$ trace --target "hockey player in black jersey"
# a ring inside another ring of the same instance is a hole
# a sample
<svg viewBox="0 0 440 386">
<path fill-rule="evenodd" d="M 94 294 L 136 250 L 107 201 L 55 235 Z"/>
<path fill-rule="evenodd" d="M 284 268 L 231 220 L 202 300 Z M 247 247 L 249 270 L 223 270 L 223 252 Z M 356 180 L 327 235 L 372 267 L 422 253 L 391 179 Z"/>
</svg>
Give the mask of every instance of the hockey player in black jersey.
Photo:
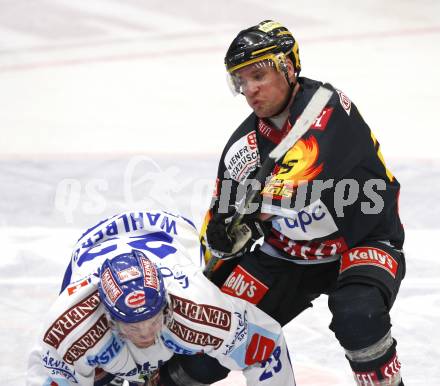
<svg viewBox="0 0 440 386">
<path fill-rule="evenodd" d="M 328 295 L 328 303 L 332 316 L 330 328 L 345 351 L 357 385 L 403 385 L 396 349 L 396 342 L 391 333 L 390 311 L 405 273 L 405 262 L 402 250 L 404 233 L 398 214 L 399 183 L 386 166 L 377 140 L 353 103 L 342 91 L 327 85 L 333 92 L 333 96 L 305 134 L 283 156 L 262 185 L 257 200 L 238 225 L 231 228 L 229 224 L 243 193 L 272 149 L 284 138 L 300 116 L 321 82 L 299 76 L 301 68 L 297 43 L 288 29 L 275 21 L 264 21 L 239 33 L 228 49 L 225 62 L 233 91 L 244 96 L 253 111 L 233 133 L 221 156 L 213 203 L 207 215 L 202 236 L 208 259 L 213 255 L 219 260 L 210 274 L 212 279 L 224 292 L 250 301 L 284 325 L 310 306 L 312 301 L 322 294 Z M 265 238 L 256 248 L 254 243 L 261 236 Z M 255 189 L 259 182 L 253 180 Z"/>
</svg>

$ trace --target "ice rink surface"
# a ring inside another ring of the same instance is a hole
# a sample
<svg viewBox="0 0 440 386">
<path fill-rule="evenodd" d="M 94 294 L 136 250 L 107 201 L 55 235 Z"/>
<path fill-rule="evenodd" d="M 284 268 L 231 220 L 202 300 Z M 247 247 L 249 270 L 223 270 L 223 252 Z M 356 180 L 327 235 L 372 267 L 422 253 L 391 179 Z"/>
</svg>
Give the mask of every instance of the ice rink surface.
<svg viewBox="0 0 440 386">
<path fill-rule="evenodd" d="M 250 111 L 243 99 L 232 97 L 226 84 L 223 58 L 228 45 L 239 30 L 269 18 L 278 20 L 289 27 L 299 42 L 303 76 L 332 82 L 355 102 L 379 140 L 389 168 L 402 183 L 400 214 L 406 228 L 407 275 L 391 315 L 406 385 L 440 385 L 440 265 L 438 243 L 440 236 L 440 172 L 438 107 L 440 100 L 438 62 L 440 58 L 440 3 L 436 0 L 347 1 L 242 1 L 73 0 L 1 0 L 0 5 L 0 311 L 0 385 L 13 386 L 24 384 L 26 358 L 46 309 L 57 295 L 61 277 L 70 255 L 70 249 L 85 228 L 107 216 L 129 208 L 161 207 L 187 215 L 199 226 L 210 199 L 218 159 L 228 136 Z M 354 384 L 342 351 L 328 327 L 331 318 L 324 297 L 285 328 L 298 385 L 347 386 Z M 221 384 L 237 384 L 232 378 Z"/>
</svg>

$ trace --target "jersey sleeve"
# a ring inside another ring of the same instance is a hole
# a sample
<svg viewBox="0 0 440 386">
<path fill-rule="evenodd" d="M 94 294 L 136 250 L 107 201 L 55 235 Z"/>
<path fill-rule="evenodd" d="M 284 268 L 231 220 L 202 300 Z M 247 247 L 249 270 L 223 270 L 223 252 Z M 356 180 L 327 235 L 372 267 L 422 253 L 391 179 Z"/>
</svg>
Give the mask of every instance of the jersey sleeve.
<svg viewBox="0 0 440 386">
<path fill-rule="evenodd" d="M 36 342 L 29 356 L 27 369 L 26 384 L 28 386 L 61 385 L 68 386 L 76 386 L 79 384 L 86 386 L 93 386 L 94 380 L 94 376 L 85 377 L 83 376 L 79 377 L 73 365 L 68 364 L 62 359 L 57 351 L 40 342 Z"/>
<path fill-rule="evenodd" d="M 80 367 L 76 356 L 80 352 L 74 348 L 80 338 L 87 338 L 87 334 L 92 330 L 93 339 L 97 340 L 107 332 L 106 323 L 101 320 L 100 329 L 91 321 L 99 305 L 99 299 L 97 293 L 89 282 L 87 284 L 90 288 L 81 287 L 81 292 L 87 292 L 86 296 L 76 294 L 74 288 L 64 290 L 51 307 L 39 335 L 29 356 L 26 382 L 27 386 L 36 386 L 51 385 L 76 386 L 80 384 L 86 386 L 92 386 L 94 382 L 94 367 Z M 87 341 L 90 345 L 91 338 Z"/>
<path fill-rule="evenodd" d="M 168 347 L 173 348 L 175 353 L 191 355 L 202 352 L 215 358 L 224 366 L 232 370 L 243 370 L 249 384 L 259 384 L 262 380 L 266 380 L 265 384 L 273 385 L 288 384 L 294 385 L 294 379 L 283 333 L 280 324 L 253 305 L 241 299 L 230 296 L 222 292 L 200 272 L 196 272 L 191 277 L 190 286 L 184 288 L 175 284 L 169 288 L 170 307 L 173 316 L 162 336 L 165 343 Z"/>
<path fill-rule="evenodd" d="M 285 339 L 280 325 L 276 321 L 253 305 L 247 302 L 237 298 L 232 298 L 235 308 L 234 316 L 237 320 L 235 331 L 231 335 L 228 341 L 224 346 L 223 351 L 216 355 L 219 362 L 232 368 L 239 368 L 243 369 L 243 373 L 249 385 L 265 384 L 266 385 L 295 385 L 294 375 L 287 348 Z M 229 296 L 223 293 L 223 296 Z"/>
</svg>

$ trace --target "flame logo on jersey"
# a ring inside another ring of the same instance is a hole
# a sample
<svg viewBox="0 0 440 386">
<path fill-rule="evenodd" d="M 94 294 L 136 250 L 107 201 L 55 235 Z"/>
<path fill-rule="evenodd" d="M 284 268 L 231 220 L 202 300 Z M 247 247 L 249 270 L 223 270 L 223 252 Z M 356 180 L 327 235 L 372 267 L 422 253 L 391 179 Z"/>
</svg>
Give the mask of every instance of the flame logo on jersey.
<svg viewBox="0 0 440 386">
<path fill-rule="evenodd" d="M 278 171 L 273 178 L 277 180 L 288 181 L 294 185 L 292 186 L 298 186 L 298 181 L 308 181 L 313 179 L 322 171 L 323 163 L 315 167 L 319 154 L 319 147 L 315 137 L 313 136 L 307 139 L 300 139 L 286 154 L 283 159 Z"/>
<path fill-rule="evenodd" d="M 285 155 L 281 164 L 275 167 L 271 180 L 265 186 L 262 192 L 263 195 L 267 195 L 277 199 L 287 198 L 291 197 L 295 194 L 297 186 L 302 182 L 314 179 L 322 170 L 324 164 L 316 165 L 319 155 L 319 147 L 316 139 L 313 135 L 306 139 L 300 139 Z"/>
</svg>

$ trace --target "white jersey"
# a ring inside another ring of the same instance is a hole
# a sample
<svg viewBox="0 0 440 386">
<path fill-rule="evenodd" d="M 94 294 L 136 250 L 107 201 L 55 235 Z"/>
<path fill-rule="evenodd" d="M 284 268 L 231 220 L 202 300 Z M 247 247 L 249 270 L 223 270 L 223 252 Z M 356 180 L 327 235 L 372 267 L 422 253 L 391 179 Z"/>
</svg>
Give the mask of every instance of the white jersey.
<svg viewBox="0 0 440 386">
<path fill-rule="evenodd" d="M 248 385 L 295 385 L 294 377 L 281 327 L 276 321 L 250 303 L 223 293 L 203 275 L 200 245 L 196 229 L 187 219 L 161 211 L 124 212 L 100 223 L 86 232 L 75 245 L 70 265 L 66 273 L 61 294 L 50 309 L 40 337 L 29 358 L 27 386 L 60 385 L 73 385 L 90 386 L 94 384 L 95 369 L 99 368 L 128 380 L 140 382 L 176 353 L 190 355 L 205 353 L 218 359 L 222 365 L 232 370 L 243 370 Z M 134 344 L 118 335 L 107 319 L 97 291 L 98 270 L 104 261 L 135 249 L 141 250 L 157 266 L 163 277 L 172 316 L 162 329 L 154 345 L 146 349 L 137 348 Z"/>
</svg>

